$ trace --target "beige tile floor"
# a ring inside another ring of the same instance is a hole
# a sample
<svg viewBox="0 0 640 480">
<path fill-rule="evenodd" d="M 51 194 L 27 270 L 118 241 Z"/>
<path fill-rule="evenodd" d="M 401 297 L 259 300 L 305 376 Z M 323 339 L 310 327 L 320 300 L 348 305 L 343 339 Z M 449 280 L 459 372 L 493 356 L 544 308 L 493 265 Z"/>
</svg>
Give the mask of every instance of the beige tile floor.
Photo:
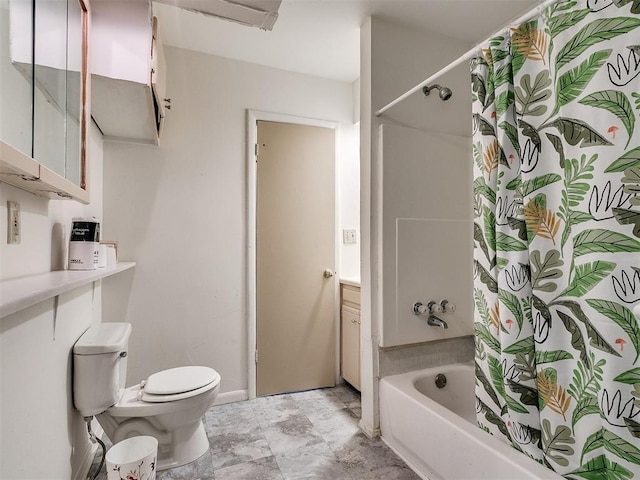
<svg viewBox="0 0 640 480">
<path fill-rule="evenodd" d="M 211 448 L 207 453 L 193 463 L 158 473 L 157 480 L 286 480 L 310 479 L 345 480 L 420 480 L 382 441 L 370 439 L 359 431 L 360 402 L 359 393 L 345 384 L 336 387 L 257 398 L 253 400 L 211 407 L 205 416 L 204 421 Z M 107 480 L 104 466 L 97 480 Z M 93 467 L 98 466 L 98 458 Z"/>
</svg>

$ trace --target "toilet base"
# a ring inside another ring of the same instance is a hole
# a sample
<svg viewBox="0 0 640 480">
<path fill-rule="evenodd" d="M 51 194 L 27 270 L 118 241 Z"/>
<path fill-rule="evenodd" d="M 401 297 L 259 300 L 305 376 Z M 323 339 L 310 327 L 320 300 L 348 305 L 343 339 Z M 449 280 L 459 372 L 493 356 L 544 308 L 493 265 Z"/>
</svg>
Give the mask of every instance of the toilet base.
<svg viewBox="0 0 640 480">
<path fill-rule="evenodd" d="M 196 429 L 180 429 L 173 432 L 174 436 L 173 441 L 173 452 L 168 456 L 170 452 L 162 452 L 161 446 L 159 449 L 156 470 L 160 471 L 181 466 L 192 462 L 198 459 L 208 451 L 210 446 L 202 421 L 200 420 Z"/>
<path fill-rule="evenodd" d="M 193 462 L 206 453 L 210 445 L 201 419 L 168 431 L 160 428 L 144 418 L 131 418 L 124 421 L 119 421 L 105 412 L 96 417 L 113 444 L 117 443 L 128 438 L 140 435 L 147 435 L 152 436 L 158 440 L 158 456 L 156 462 L 156 470 L 160 471 L 181 466 Z"/>
</svg>

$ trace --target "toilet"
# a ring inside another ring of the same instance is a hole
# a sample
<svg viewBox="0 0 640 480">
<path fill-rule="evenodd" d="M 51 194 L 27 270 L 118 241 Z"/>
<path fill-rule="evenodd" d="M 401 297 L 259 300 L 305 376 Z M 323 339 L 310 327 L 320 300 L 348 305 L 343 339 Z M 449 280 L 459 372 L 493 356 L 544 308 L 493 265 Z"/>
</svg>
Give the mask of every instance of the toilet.
<svg viewBox="0 0 640 480">
<path fill-rule="evenodd" d="M 113 444 L 134 436 L 149 435 L 158 439 L 157 471 L 187 464 L 197 459 L 209 450 L 209 443 L 202 421 L 202 417 L 214 401 L 219 391 L 221 377 L 214 369 L 202 366 L 187 366 L 169 369 L 155 373 L 139 384 L 125 388 L 128 347 L 131 325 L 127 323 L 102 323 L 91 327 L 79 338 L 73 348 L 73 395 L 75 408 L 85 417 L 95 416 Z"/>
</svg>

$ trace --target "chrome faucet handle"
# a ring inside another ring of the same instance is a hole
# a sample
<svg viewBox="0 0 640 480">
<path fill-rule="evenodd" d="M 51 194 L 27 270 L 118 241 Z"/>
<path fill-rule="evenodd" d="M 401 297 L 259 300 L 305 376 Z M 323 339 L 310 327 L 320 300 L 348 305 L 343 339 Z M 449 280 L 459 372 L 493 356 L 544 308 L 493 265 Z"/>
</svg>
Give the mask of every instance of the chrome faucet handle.
<svg viewBox="0 0 640 480">
<path fill-rule="evenodd" d="M 442 310 L 440 310 L 444 313 L 451 312 L 455 311 L 456 307 L 455 304 L 452 303 L 445 299 L 443 299 L 440 303 Z"/>
<path fill-rule="evenodd" d="M 415 315 L 424 315 L 428 313 L 428 306 L 420 302 L 415 302 L 412 306 L 412 313 Z"/>
<path fill-rule="evenodd" d="M 442 313 L 443 309 L 442 305 L 434 301 L 431 301 L 427 304 L 429 311 L 430 314 Z"/>
</svg>

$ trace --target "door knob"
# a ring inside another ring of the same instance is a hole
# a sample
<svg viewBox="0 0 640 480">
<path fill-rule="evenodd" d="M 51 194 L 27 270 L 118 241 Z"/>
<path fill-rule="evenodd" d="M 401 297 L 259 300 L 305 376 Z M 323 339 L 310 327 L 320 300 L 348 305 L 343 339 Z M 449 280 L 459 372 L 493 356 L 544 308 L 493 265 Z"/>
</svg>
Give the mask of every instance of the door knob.
<svg viewBox="0 0 640 480">
<path fill-rule="evenodd" d="M 323 273 L 324 278 L 328 278 L 326 279 L 333 277 L 334 274 L 332 270 L 328 269 L 326 269 Z"/>
</svg>

